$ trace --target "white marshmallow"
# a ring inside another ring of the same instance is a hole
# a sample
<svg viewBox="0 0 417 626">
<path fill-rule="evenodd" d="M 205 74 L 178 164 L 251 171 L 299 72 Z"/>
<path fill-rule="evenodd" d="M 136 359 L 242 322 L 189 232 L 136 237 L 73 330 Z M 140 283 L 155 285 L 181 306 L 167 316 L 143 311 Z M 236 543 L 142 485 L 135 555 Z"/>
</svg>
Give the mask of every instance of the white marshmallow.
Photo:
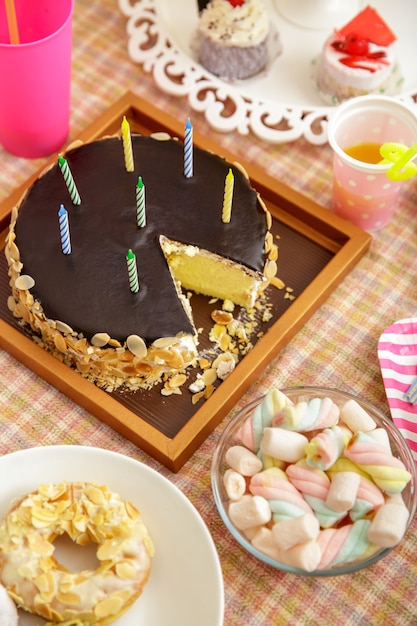
<svg viewBox="0 0 417 626">
<path fill-rule="evenodd" d="M 377 428 L 367 433 L 376 443 L 386 448 L 391 455 L 392 451 L 387 431 L 383 428 Z"/>
<path fill-rule="evenodd" d="M 398 544 L 404 536 L 409 518 L 409 512 L 400 494 L 396 494 L 398 495 L 388 499 L 385 504 L 378 509 L 374 517 L 368 530 L 368 538 L 372 543 L 385 548 L 392 547 Z"/>
<path fill-rule="evenodd" d="M 333 475 L 326 499 L 326 505 L 334 511 L 341 512 L 350 510 L 353 506 L 356 500 L 361 478 L 359 473 L 347 471 L 345 472 L 338 472 Z"/>
<path fill-rule="evenodd" d="M 356 400 L 350 398 L 343 406 L 340 413 L 340 418 L 350 429 L 354 433 L 359 431 L 366 432 L 370 431 L 376 428 L 376 423 L 373 419 L 359 404 Z"/>
<path fill-rule="evenodd" d="M 267 427 L 264 430 L 260 446 L 261 451 L 265 454 L 289 463 L 294 463 L 305 457 L 305 447 L 309 441 L 303 434 L 278 427 Z"/>
<path fill-rule="evenodd" d="M 272 514 L 267 500 L 261 496 L 244 495 L 240 500 L 230 503 L 228 512 L 231 522 L 240 530 L 245 530 L 255 526 L 260 526 L 269 522 Z"/>
<path fill-rule="evenodd" d="M 230 467 L 244 476 L 251 476 L 262 470 L 262 461 L 250 450 L 243 446 L 237 445 L 231 447 L 226 451 L 225 458 Z"/>
<path fill-rule="evenodd" d="M 297 545 L 316 539 L 319 533 L 320 527 L 318 520 L 313 514 L 306 514 L 295 518 L 282 521 L 275 524 L 272 528 L 273 536 L 277 546 L 282 550 L 287 550 Z"/>
<path fill-rule="evenodd" d="M 244 495 L 246 491 L 246 482 L 244 477 L 240 473 L 233 469 L 229 468 L 225 472 L 223 476 L 223 483 L 228 497 L 231 501 L 235 501 L 240 499 Z"/>
<path fill-rule="evenodd" d="M 316 569 L 319 564 L 322 557 L 321 549 L 316 541 L 310 541 L 303 544 L 297 545 L 292 548 L 281 553 L 282 562 L 290 566 L 305 570 L 306 571 L 312 571 Z"/>
<path fill-rule="evenodd" d="M 254 547 L 260 551 L 266 554 L 273 559 L 277 561 L 281 561 L 281 553 L 277 546 L 273 536 L 272 532 L 269 528 L 265 527 L 260 528 L 256 534 L 252 537 L 251 542 Z"/>
</svg>

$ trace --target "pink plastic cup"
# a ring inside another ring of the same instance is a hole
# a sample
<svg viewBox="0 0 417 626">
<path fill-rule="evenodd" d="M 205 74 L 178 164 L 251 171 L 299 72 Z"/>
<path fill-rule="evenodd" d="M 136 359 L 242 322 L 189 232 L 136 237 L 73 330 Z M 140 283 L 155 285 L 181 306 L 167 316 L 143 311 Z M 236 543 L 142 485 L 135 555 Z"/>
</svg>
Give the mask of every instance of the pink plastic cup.
<svg viewBox="0 0 417 626">
<path fill-rule="evenodd" d="M 389 223 L 396 209 L 403 181 L 392 181 L 387 178 L 386 171 L 392 164 L 379 165 L 362 162 L 346 154 L 345 149 L 363 143 L 383 144 L 390 142 L 400 143 L 410 146 L 417 141 L 417 115 L 405 104 L 386 96 L 371 95 L 352 98 L 341 105 L 329 116 L 328 131 L 328 139 L 334 153 L 333 162 L 333 212 L 349 220 L 364 230 L 373 231 L 380 229 Z"/>
<path fill-rule="evenodd" d="M 11 44 L 4 2 L 0 2 L 0 142 L 6 150 L 18 156 L 29 158 L 36 158 L 49 155 L 60 149 L 67 139 L 69 130 L 71 63 L 72 37 L 72 17 L 74 0 L 14 0 L 19 39 L 19 44 Z"/>
</svg>

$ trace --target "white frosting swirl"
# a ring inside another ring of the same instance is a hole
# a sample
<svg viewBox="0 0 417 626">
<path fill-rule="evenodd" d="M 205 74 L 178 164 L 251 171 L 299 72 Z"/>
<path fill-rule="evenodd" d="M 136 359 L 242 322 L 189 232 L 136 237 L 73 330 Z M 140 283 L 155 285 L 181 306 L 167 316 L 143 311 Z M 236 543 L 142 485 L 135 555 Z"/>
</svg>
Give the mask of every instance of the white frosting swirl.
<svg viewBox="0 0 417 626">
<path fill-rule="evenodd" d="M 269 17 L 266 8 L 261 0 L 247 0 L 241 5 L 233 7 L 228 0 L 212 0 L 203 11 L 200 18 L 199 27 L 200 32 L 214 42 L 229 46 L 245 47 L 249 45 L 257 45 L 263 42 L 269 33 Z"/>
</svg>

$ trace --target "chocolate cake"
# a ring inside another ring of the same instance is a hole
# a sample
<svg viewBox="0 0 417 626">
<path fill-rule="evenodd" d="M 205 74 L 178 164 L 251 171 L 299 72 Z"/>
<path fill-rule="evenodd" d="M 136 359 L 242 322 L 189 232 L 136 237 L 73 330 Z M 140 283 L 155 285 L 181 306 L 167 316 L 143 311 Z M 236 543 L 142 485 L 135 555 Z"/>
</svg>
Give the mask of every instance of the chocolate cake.
<svg viewBox="0 0 417 626">
<path fill-rule="evenodd" d="M 8 307 L 38 334 L 43 346 L 105 389 L 127 384 L 131 388 L 148 387 L 193 365 L 198 354 L 198 334 L 194 324 L 189 299 L 182 289 L 189 289 L 251 308 L 275 273 L 277 250 L 269 230 L 271 216 L 239 166 L 228 164 L 223 158 L 194 147 L 193 177 L 184 176 L 184 152 L 182 142 L 159 133 L 156 137 L 133 135 L 132 140 L 134 171 L 126 171 L 121 137 L 111 137 L 71 148 L 64 154 L 82 201 L 77 205 L 72 203 L 61 169 L 57 163 L 39 177 L 13 212 L 6 250 L 12 289 Z M 234 175 L 233 203 L 230 224 L 221 220 L 226 175 L 231 168 Z M 62 204 L 68 212 L 71 252 L 63 255 L 57 213 Z M 135 189 L 140 175 L 146 190 L 146 226 L 137 226 Z M 126 261 L 127 250 L 132 250 L 136 258 L 139 289 L 136 294 L 130 289 Z M 175 273 L 179 264 L 181 279 Z"/>
</svg>

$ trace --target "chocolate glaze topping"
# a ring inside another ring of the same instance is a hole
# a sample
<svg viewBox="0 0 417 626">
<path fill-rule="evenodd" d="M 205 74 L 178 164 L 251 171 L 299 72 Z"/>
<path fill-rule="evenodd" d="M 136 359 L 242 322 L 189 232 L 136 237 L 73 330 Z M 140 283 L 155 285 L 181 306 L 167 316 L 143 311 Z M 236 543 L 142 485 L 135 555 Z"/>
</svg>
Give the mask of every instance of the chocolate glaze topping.
<svg viewBox="0 0 417 626">
<path fill-rule="evenodd" d="M 150 137 L 133 136 L 134 172 L 125 171 L 122 140 L 115 136 L 84 145 L 65 154 L 82 201 L 78 207 L 72 204 L 61 170 L 55 165 L 33 184 L 21 205 L 16 225 L 16 241 L 23 265 L 22 274 L 30 274 L 36 282 L 32 292 L 40 301 L 48 318 L 63 321 L 88 338 L 98 332 L 107 333 L 113 338 L 123 341 L 131 334 L 138 334 L 147 342 L 183 331 L 193 332 L 193 328 L 180 302 L 159 242 L 159 235 L 203 248 L 262 272 L 265 258 L 263 252 L 266 229 L 266 216 L 250 183 L 240 171 L 219 157 L 194 147 L 194 175 L 190 180 L 184 176 L 183 144 L 176 140 L 159 141 Z M 233 170 L 235 179 L 231 223 L 225 225 L 221 219 L 225 178 L 230 166 Z M 72 251 L 69 256 L 62 253 L 57 213 L 62 203 L 68 211 Z M 136 223 L 136 184 L 141 175 L 145 186 L 147 226 L 139 229 Z M 132 293 L 129 287 L 126 256 L 129 247 L 135 252 L 140 286 L 140 293 Z"/>
</svg>

